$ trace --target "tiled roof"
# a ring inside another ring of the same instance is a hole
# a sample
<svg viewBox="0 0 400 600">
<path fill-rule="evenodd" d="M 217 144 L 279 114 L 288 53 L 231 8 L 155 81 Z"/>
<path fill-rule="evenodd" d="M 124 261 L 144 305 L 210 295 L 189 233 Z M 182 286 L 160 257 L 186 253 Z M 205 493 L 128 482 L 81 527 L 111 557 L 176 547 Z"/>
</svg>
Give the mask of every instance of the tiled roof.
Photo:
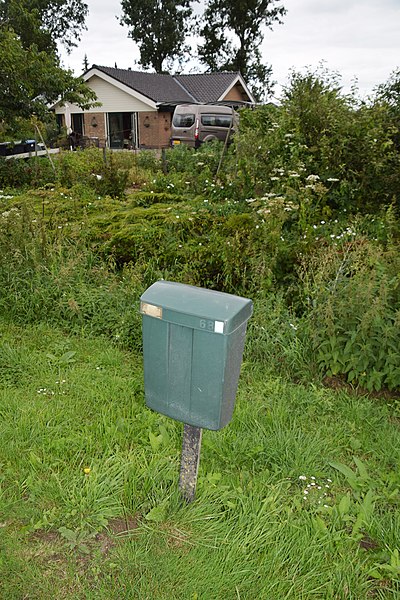
<svg viewBox="0 0 400 600">
<path fill-rule="evenodd" d="M 217 102 L 220 98 L 238 77 L 238 73 L 234 72 L 216 72 L 212 73 L 178 75 L 174 78 L 181 83 L 186 90 L 200 102 L 203 103 Z"/>
<path fill-rule="evenodd" d="M 230 87 L 237 77 L 239 73 L 231 72 L 221 72 L 197 74 L 175 75 L 151 73 L 94 65 L 91 69 L 96 69 L 145 96 L 157 103 L 208 103 L 217 102 L 224 93 Z"/>
<path fill-rule="evenodd" d="M 94 65 L 91 67 L 97 69 L 154 101 L 158 103 L 167 102 L 175 103 L 180 102 L 184 103 L 193 102 L 193 99 L 171 75 L 165 74 L 149 73 Z"/>
</svg>

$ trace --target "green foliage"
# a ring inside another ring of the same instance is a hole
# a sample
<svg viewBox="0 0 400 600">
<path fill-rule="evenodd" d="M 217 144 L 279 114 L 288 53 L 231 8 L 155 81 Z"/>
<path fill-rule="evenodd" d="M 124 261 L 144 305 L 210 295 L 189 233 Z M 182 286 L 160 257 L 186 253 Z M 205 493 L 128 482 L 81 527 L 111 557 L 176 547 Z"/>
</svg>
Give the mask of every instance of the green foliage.
<svg viewBox="0 0 400 600">
<path fill-rule="evenodd" d="M 57 165 L 57 172 L 61 185 L 69 187 L 78 183 L 84 183 L 87 185 L 97 185 L 97 176 L 100 176 L 104 165 L 103 157 L 101 151 L 95 148 L 91 148 L 84 150 L 78 150 L 75 152 L 66 151 L 61 153 L 57 158 L 56 167 Z"/>
<path fill-rule="evenodd" d="M 98 195 L 98 178 L 86 175 L 96 166 L 98 155 L 94 149 L 89 153 L 68 153 L 66 163 L 77 181 L 93 181 L 93 189 L 81 182 L 71 188 L 42 188 L 21 198 L 3 195 L 0 240 L 2 255 L 2 304 L 4 312 L 19 320 L 45 319 L 73 330 L 77 328 L 104 334 L 128 344 L 141 344 L 136 334 L 131 337 L 132 319 L 126 317 L 126 305 L 158 277 L 251 297 L 256 301 L 255 316 L 249 327 L 249 351 L 252 357 L 297 380 L 305 380 L 318 375 L 342 376 L 352 383 L 370 390 L 399 389 L 397 340 L 398 336 L 398 226 L 395 212 L 391 210 L 379 217 L 318 219 L 324 212 L 324 186 L 314 178 L 291 187 L 291 201 L 272 193 L 242 202 L 220 199 L 221 185 L 205 188 L 212 197 L 191 199 L 165 192 L 137 192 L 117 201 Z M 122 277 L 126 277 L 116 301 L 118 315 L 108 304 L 107 295 Z M 98 271 L 105 275 L 104 287 L 97 278 Z M 156 187 L 158 177 L 148 185 Z M 21 300 L 14 306 L 16 293 Z"/>
<path fill-rule="evenodd" d="M 386 250 L 357 232 L 351 241 L 342 241 L 337 245 L 322 249 L 303 261 L 302 275 L 307 305 L 309 330 L 321 371 L 331 376 L 342 375 L 351 383 L 360 385 L 368 390 L 397 389 L 400 385 L 399 341 L 400 337 L 400 285 L 399 276 L 400 268 L 398 245 L 389 244 Z M 386 225 L 382 219 L 382 228 Z"/>
<path fill-rule="evenodd" d="M 124 196 L 129 174 L 128 169 L 118 166 L 118 162 L 113 153 L 110 153 L 106 164 L 102 167 L 100 175 L 96 176 L 97 188 L 100 194 L 104 195 L 108 195 L 114 198 L 121 198 Z"/>
<path fill-rule="evenodd" d="M 2 257 L 0 271 L 1 286 L 0 301 L 0 312 L 17 322 L 33 322 L 41 320 L 64 326 L 67 330 L 77 332 L 84 331 L 92 335 L 105 335 L 120 344 L 141 347 L 139 315 L 131 309 L 144 289 L 140 269 L 126 268 L 124 274 L 116 275 L 112 265 L 101 262 L 83 244 L 74 244 L 71 239 L 67 247 L 62 243 L 64 222 L 62 210 L 58 213 L 44 201 L 41 210 L 49 214 L 51 225 L 47 229 L 42 217 L 29 211 L 26 206 L 14 207 L 0 214 L 0 251 Z M 68 197 L 61 192 L 60 202 L 68 202 Z"/>
<path fill-rule="evenodd" d="M 71 102 L 80 105 L 83 109 L 92 106 L 96 97 L 93 91 L 88 88 L 81 78 L 75 78 L 72 72 L 62 69 L 57 56 L 44 50 L 40 51 L 36 45 L 24 47 L 20 38 L 12 29 L 0 27 L 0 76 L 2 84 L 0 88 L 0 120 L 11 121 L 16 118 L 27 118 L 34 114 L 40 118 L 45 118 L 48 112 L 48 106 L 59 100 Z"/>
<path fill-rule="evenodd" d="M 192 179 L 197 179 L 200 175 L 211 177 L 215 175 L 224 149 L 224 144 L 218 140 L 212 140 L 212 141 L 202 144 L 199 149 L 195 150 L 183 144 L 177 147 L 166 150 L 166 158 L 167 168 L 169 173 L 184 173 L 192 176 Z"/>
<path fill-rule="evenodd" d="M 185 198 L 176 194 L 168 193 L 164 192 L 145 191 L 136 193 L 132 196 L 134 204 L 139 207 L 144 207 L 148 208 L 154 204 L 161 204 L 172 205 L 185 200 Z"/>
<path fill-rule="evenodd" d="M 95 104 L 96 95 L 84 82 L 82 78 L 76 78 L 71 71 L 62 68 L 58 54 L 57 42 L 61 42 L 70 50 L 80 38 L 80 32 L 84 27 L 84 22 L 88 12 L 88 5 L 82 0 L 0 0 L 0 121 L 5 120 L 11 128 L 15 119 L 28 118 L 34 115 L 43 120 L 47 118 L 49 107 L 57 101 L 66 101 L 87 108 Z"/>
<path fill-rule="evenodd" d="M 144 170 L 150 171 L 152 173 L 156 173 L 161 171 L 161 163 L 155 151 L 149 150 L 142 150 L 136 157 L 136 163 L 138 167 Z"/>
<path fill-rule="evenodd" d="M 57 41 L 63 43 L 69 50 L 76 45 L 80 38 L 80 31 L 85 28 L 84 22 L 88 12 L 88 5 L 82 0 L 0 0 L 0 19 L 2 26 L 12 30 L 16 33 L 25 49 L 35 47 L 40 51 L 51 52 L 54 56 L 57 52 Z"/>
<path fill-rule="evenodd" d="M 0 184 L 4 187 L 35 187 L 44 186 L 49 187 L 50 182 L 69 188 L 81 184 L 87 188 L 91 188 L 99 194 L 119 198 L 123 196 L 128 183 L 129 177 L 137 175 L 135 167 L 135 159 L 133 155 L 125 155 L 121 153 L 107 152 L 105 163 L 102 151 L 96 148 L 73 151 L 63 151 L 53 157 L 54 171 L 52 165 L 46 157 L 31 158 L 25 161 L 12 159 L 10 160 L 0 159 Z"/>
<path fill-rule="evenodd" d="M 31 119 L 15 118 L 12 123 L 0 122 L 0 141 L 10 142 L 10 140 L 21 140 L 34 139 L 37 135 L 34 124 Z M 47 140 L 48 136 L 46 134 L 47 127 L 51 130 L 52 126 L 55 122 L 52 114 L 50 118 L 46 123 L 37 122 L 42 134 Z"/>
<path fill-rule="evenodd" d="M 131 320 L 116 315 L 106 303 L 106 294 L 125 275 L 120 313 L 125 316 L 125 294 L 133 298 L 159 277 L 254 298 L 256 315 L 249 325 L 249 354 L 295 380 L 332 376 L 369 391 L 399 388 L 398 335 L 399 290 L 398 273 L 399 226 L 398 221 L 399 173 L 395 121 L 389 105 L 382 97 L 368 104 L 357 102 L 355 95 L 342 96 L 338 78 L 320 69 L 317 73 L 293 74 L 282 107 L 270 106 L 241 111 L 240 132 L 224 156 L 222 144 L 204 144 L 197 152 L 184 146 L 168 150 L 159 158 L 155 152 L 106 154 L 106 163 L 100 150 L 64 152 L 55 158 L 56 174 L 48 173 L 48 162 L 0 163 L 0 181 L 3 186 L 1 235 L 4 311 L 14 314 L 15 289 L 23 295 L 15 318 L 51 318 L 71 330 L 101 331 L 130 345 Z M 8 186 L 17 183 L 42 187 L 13 199 Z M 93 275 L 92 262 L 110 274 L 104 293 Z M 105 320 L 95 312 L 93 301 L 104 307 Z M 71 267 L 78 258 L 75 278 Z M 63 284 L 68 303 L 61 297 Z M 141 341 L 132 335 L 135 348 Z"/>
<path fill-rule="evenodd" d="M 246 359 L 265 365 L 265 369 L 274 373 L 280 373 L 291 380 L 308 382 L 311 378 L 317 378 L 310 338 L 302 332 L 306 326 L 300 318 L 288 307 L 283 294 L 276 294 L 270 293 L 266 295 L 260 294 L 253 297 L 254 303 L 254 312 L 248 324 L 248 329 L 246 347 Z"/>
<path fill-rule="evenodd" d="M 145 0 L 139 3 L 132 0 L 122 0 L 121 4 L 123 12 L 121 23 L 130 27 L 130 36 L 138 45 L 140 53 L 140 63 L 142 67 L 147 68 L 151 67 L 158 73 L 165 72 L 172 64 L 175 59 L 182 59 L 188 48 L 184 43 L 189 29 L 189 20 L 193 11 L 189 0 Z"/>
<path fill-rule="evenodd" d="M 393 115 L 397 121 L 397 126 L 399 125 L 400 111 L 400 68 L 396 68 L 391 74 L 387 82 L 379 85 L 376 90 L 376 95 L 377 99 L 381 101 L 385 104 L 389 105 L 391 111 Z"/>
<path fill-rule="evenodd" d="M 44 157 L 34 158 L 27 161 L 16 159 L 7 160 L 1 156 L 0 161 L 0 186 L 4 188 L 36 187 L 44 185 L 53 180 L 55 176 L 50 162 Z"/>
<path fill-rule="evenodd" d="M 290 195 L 297 192 L 298 186 L 302 184 L 301 196 L 316 183 L 306 178 L 316 176 L 325 189 L 319 189 L 323 194 L 323 205 L 332 211 L 345 209 L 350 212 L 376 210 L 395 201 L 399 203 L 400 191 L 399 165 L 400 155 L 395 143 L 397 127 L 394 121 L 388 104 L 383 103 L 379 98 L 369 104 L 360 103 L 355 92 L 346 96 L 341 93 L 339 77 L 321 68 L 317 72 L 293 73 L 280 108 L 272 106 L 261 107 L 254 111 L 241 111 L 240 135 L 236 139 L 239 173 L 248 194 L 272 193 Z M 256 146 L 257 153 L 251 151 Z"/>
</svg>

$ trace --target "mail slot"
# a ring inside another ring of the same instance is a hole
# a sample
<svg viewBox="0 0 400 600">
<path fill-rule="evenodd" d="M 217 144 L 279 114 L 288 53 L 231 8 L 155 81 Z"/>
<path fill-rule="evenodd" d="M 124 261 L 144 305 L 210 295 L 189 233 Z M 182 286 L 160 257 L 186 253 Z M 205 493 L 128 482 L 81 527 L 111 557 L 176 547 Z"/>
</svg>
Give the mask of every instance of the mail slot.
<svg viewBox="0 0 400 600">
<path fill-rule="evenodd" d="M 229 294 L 168 281 L 159 281 L 148 288 L 141 297 L 141 311 L 143 318 L 143 346 L 145 394 L 147 407 L 184 423 L 202 428 L 217 430 L 225 426 L 232 418 L 244 347 L 247 322 L 252 313 L 252 300 Z"/>
</svg>

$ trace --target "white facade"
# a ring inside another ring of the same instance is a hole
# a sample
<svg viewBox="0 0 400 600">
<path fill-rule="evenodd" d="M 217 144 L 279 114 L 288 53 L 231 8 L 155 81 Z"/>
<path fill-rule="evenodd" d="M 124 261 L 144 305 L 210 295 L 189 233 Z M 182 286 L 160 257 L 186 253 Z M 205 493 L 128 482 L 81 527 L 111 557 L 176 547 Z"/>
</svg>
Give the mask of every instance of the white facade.
<svg viewBox="0 0 400 600">
<path fill-rule="evenodd" d="M 54 107 L 56 114 L 66 114 L 66 112 L 74 113 L 95 113 L 132 112 L 157 111 L 156 103 L 134 90 L 103 73 L 93 68 L 84 78 L 89 86 L 95 93 L 100 106 L 90 108 L 83 111 L 80 107 L 70 103 L 67 112 L 65 106 L 61 106 L 57 103 Z"/>
</svg>

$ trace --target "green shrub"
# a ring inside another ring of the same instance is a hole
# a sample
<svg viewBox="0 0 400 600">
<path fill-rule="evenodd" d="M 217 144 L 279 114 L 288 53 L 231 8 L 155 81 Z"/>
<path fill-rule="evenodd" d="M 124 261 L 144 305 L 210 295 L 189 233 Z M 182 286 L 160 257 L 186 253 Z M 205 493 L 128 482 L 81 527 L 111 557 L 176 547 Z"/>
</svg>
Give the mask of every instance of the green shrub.
<svg viewBox="0 0 400 600">
<path fill-rule="evenodd" d="M 50 162 L 47 157 L 44 156 L 25 160 L 21 159 L 11 159 L 7 160 L 0 156 L 0 187 L 11 188 L 38 187 L 55 180 L 56 176 Z"/>
<path fill-rule="evenodd" d="M 52 156 L 52 164 L 47 157 L 32 158 L 27 160 L 15 159 L 7 160 L 0 158 L 0 186 L 11 188 L 42 187 L 50 184 L 70 188 L 77 185 L 84 185 L 93 189 L 99 194 L 119 198 L 123 196 L 130 177 L 134 177 L 141 182 L 142 178 L 135 165 L 135 155 L 123 152 L 107 152 L 105 162 L 103 151 L 96 148 L 89 148 L 84 150 L 70 151 L 64 151 Z"/>
<path fill-rule="evenodd" d="M 140 150 L 136 155 L 135 160 L 135 164 L 141 169 L 145 171 L 149 171 L 151 173 L 157 173 L 162 170 L 160 158 L 158 152 L 151 150 Z"/>
<path fill-rule="evenodd" d="M 271 106 L 261 107 L 253 111 L 245 110 L 241 112 L 240 132 L 235 141 L 238 165 L 238 176 L 248 197 L 259 196 L 268 193 L 281 194 L 292 201 L 294 196 L 301 197 L 311 184 L 307 177 L 316 176 L 323 187 L 313 200 L 315 212 L 346 210 L 353 213 L 374 211 L 400 199 L 400 156 L 398 144 L 398 120 L 394 117 L 391 105 L 381 94 L 367 104 L 360 101 L 355 90 L 349 95 L 342 94 L 339 77 L 319 68 L 316 72 L 292 73 L 280 107 Z"/>
<path fill-rule="evenodd" d="M 219 140 L 215 140 L 203 144 L 196 150 L 183 144 L 167 150 L 165 154 L 166 158 L 168 173 L 195 173 L 198 175 L 201 170 L 208 170 L 210 174 L 215 175 L 220 160 L 224 145 Z"/>
<path fill-rule="evenodd" d="M 62 186 L 70 187 L 78 183 L 85 183 L 90 185 L 94 185 L 94 181 L 101 172 L 103 168 L 103 156 L 101 150 L 94 148 L 89 148 L 84 150 L 68 151 L 64 151 L 59 154 L 56 162 L 58 179 Z"/>
<path fill-rule="evenodd" d="M 114 198 L 122 198 L 125 194 L 128 179 L 129 171 L 128 169 L 119 166 L 115 157 L 114 154 L 110 154 L 106 163 L 102 167 L 100 174 L 95 174 L 96 190 L 102 195 L 108 195 Z"/>
<path fill-rule="evenodd" d="M 182 196 L 176 194 L 161 192 L 155 193 L 144 191 L 143 192 L 139 191 L 130 197 L 133 201 L 134 205 L 142 207 L 149 207 L 155 204 L 164 204 L 171 205 L 183 201 L 187 199 Z"/>
<path fill-rule="evenodd" d="M 398 245 L 391 243 L 386 250 L 376 242 L 358 234 L 350 241 L 344 241 L 336 245 L 324 245 L 311 256 L 303 261 L 302 272 L 308 325 L 317 361 L 322 372 L 330 376 L 343 376 L 347 381 L 361 386 L 371 391 L 386 387 L 393 390 L 400 387 L 400 355 L 399 350 L 400 328 L 400 257 Z"/>
</svg>

